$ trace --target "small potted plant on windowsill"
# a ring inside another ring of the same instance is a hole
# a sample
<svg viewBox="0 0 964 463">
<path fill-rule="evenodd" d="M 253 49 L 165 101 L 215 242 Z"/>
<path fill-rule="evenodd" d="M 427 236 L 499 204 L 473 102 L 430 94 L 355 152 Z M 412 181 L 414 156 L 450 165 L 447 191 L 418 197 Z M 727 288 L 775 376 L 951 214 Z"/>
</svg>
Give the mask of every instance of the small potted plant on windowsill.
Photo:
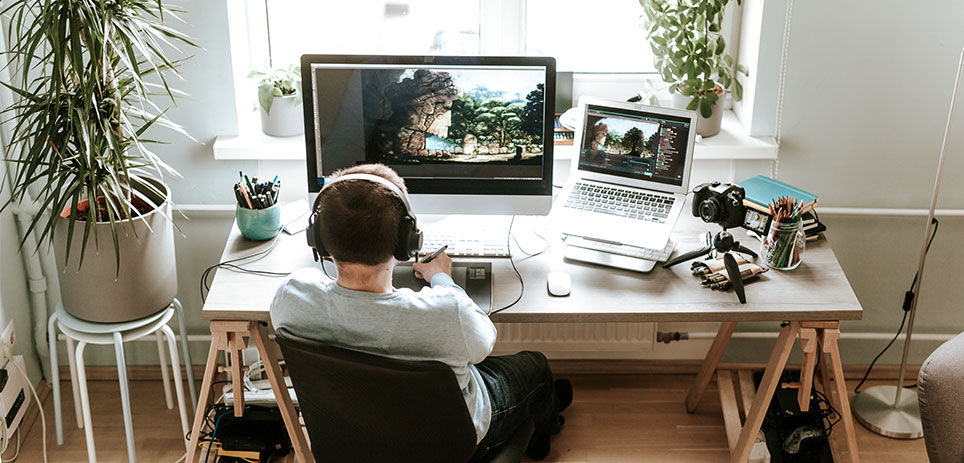
<svg viewBox="0 0 964 463">
<path fill-rule="evenodd" d="M 724 92 L 729 91 L 736 102 L 742 99 L 742 85 L 736 78 L 737 73 L 747 74 L 745 66 L 736 63 L 732 56 L 726 53 L 726 42 L 720 31 L 725 7 L 729 0 L 706 1 L 662 0 L 640 0 L 645 14 L 648 39 L 655 57 L 657 70 L 664 81 L 669 84 L 675 105 L 699 112 L 697 132 L 705 138 L 719 133 L 722 117 Z"/>
<path fill-rule="evenodd" d="M 300 67 L 295 65 L 285 68 L 278 68 L 265 71 L 252 71 L 248 77 L 258 78 L 258 100 L 263 132 L 268 135 L 279 137 L 288 137 L 301 134 L 304 130 Z"/>
</svg>

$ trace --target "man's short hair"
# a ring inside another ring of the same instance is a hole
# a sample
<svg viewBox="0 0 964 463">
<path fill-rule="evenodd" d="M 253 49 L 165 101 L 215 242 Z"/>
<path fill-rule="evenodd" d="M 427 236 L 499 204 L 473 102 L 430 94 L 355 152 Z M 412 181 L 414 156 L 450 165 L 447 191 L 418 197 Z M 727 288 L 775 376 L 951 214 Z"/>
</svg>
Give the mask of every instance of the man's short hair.
<svg viewBox="0 0 964 463">
<path fill-rule="evenodd" d="M 398 240 L 399 224 L 405 212 L 405 208 L 398 196 L 387 187 L 373 182 L 360 180 L 347 180 L 332 184 L 324 189 L 318 204 L 321 237 L 326 249 L 336 261 L 369 265 L 381 264 L 393 257 Z M 329 177 L 333 180 L 347 174 L 369 174 L 383 177 L 397 186 L 404 193 L 408 194 L 403 180 L 393 169 L 381 164 L 365 164 L 337 170 Z"/>
</svg>

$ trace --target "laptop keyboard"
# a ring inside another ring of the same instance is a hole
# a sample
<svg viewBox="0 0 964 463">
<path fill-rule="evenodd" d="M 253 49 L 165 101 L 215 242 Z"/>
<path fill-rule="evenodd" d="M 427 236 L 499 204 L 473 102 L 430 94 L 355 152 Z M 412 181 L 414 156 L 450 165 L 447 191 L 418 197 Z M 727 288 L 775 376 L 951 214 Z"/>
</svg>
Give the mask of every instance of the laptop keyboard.
<svg viewBox="0 0 964 463">
<path fill-rule="evenodd" d="M 576 182 L 564 206 L 571 209 L 609 214 L 644 221 L 656 223 L 665 223 L 676 197 L 600 185 Z"/>
</svg>

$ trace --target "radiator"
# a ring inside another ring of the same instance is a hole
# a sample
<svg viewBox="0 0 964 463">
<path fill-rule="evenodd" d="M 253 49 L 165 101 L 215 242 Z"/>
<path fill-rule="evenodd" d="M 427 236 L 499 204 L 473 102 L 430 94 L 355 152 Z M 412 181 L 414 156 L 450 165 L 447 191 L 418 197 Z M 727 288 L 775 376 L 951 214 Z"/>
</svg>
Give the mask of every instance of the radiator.
<svg viewBox="0 0 964 463">
<path fill-rule="evenodd" d="M 542 352 L 551 358 L 647 358 L 698 359 L 704 356 L 712 340 L 695 340 L 665 344 L 654 342 L 657 328 L 662 331 L 715 331 L 719 325 L 711 323 L 526 323 L 496 323 L 498 334 L 494 355 L 513 353 L 522 350 L 534 350 Z"/>
</svg>

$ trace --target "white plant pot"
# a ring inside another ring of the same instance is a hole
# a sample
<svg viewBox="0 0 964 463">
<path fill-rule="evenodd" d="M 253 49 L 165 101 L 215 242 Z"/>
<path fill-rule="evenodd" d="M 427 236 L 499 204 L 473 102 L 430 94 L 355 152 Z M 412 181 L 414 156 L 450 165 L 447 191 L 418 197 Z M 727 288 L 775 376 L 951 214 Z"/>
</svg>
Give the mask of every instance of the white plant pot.
<svg viewBox="0 0 964 463">
<path fill-rule="evenodd" d="M 725 91 L 711 107 L 712 111 L 710 118 L 704 118 L 698 109 L 696 110 L 697 114 L 697 133 L 704 138 L 713 136 L 719 133 L 721 129 L 722 116 L 724 109 L 723 102 L 725 98 Z M 673 102 L 673 106 L 679 109 L 685 109 L 692 99 L 692 97 L 684 96 L 678 92 L 672 94 Z"/>
<path fill-rule="evenodd" d="M 271 107 L 269 112 L 259 105 L 259 110 L 261 118 L 262 129 L 265 134 L 278 137 L 288 137 L 298 135 L 304 133 L 303 105 L 296 95 L 289 95 L 281 97 L 274 97 Z"/>
<path fill-rule="evenodd" d="M 156 313 L 170 305 L 177 292 L 177 276 L 175 260 L 173 224 L 170 219 L 170 191 L 159 182 L 150 180 L 154 187 L 165 193 L 165 197 L 159 197 L 143 187 L 134 187 L 161 207 L 134 220 L 135 235 L 127 221 L 117 223 L 119 243 L 120 267 L 118 273 L 110 222 L 96 222 L 85 248 L 82 266 L 78 269 L 85 223 L 78 220 L 73 230 L 69 263 L 65 262 L 66 241 L 68 228 L 66 219 L 62 219 L 55 230 L 53 243 L 59 275 L 64 310 L 76 317 L 93 322 L 117 323 L 141 318 Z"/>
</svg>

